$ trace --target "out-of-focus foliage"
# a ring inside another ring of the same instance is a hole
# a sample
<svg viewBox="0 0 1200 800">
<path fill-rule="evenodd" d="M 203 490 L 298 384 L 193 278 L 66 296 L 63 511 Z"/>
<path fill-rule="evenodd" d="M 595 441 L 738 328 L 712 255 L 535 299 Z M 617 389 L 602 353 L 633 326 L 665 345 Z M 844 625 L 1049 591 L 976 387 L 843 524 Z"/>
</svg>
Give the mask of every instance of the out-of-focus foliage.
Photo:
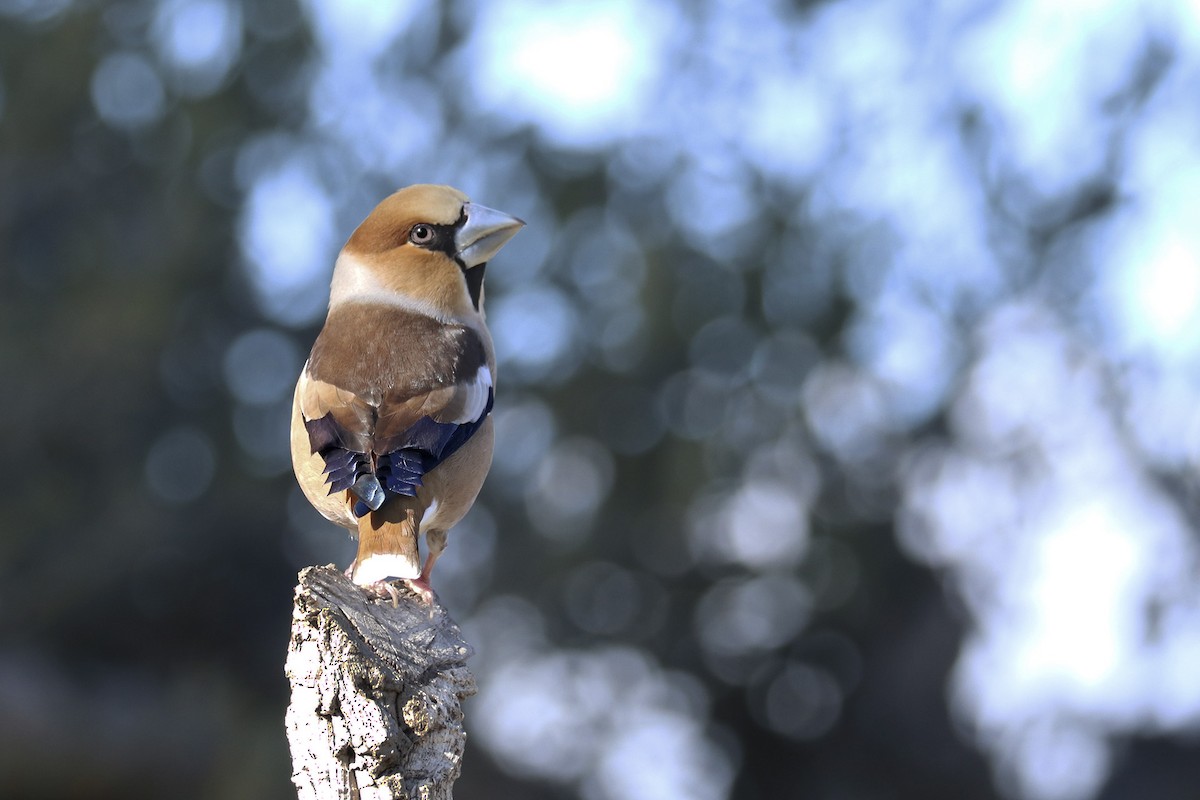
<svg viewBox="0 0 1200 800">
<path fill-rule="evenodd" d="M 447 182 L 530 223 L 488 270 L 487 307 L 500 358 L 496 462 L 480 502 L 453 535 L 434 582 L 479 649 L 460 797 L 708 798 L 1192 798 L 1200 762 L 1188 748 L 1200 720 L 1200 624 L 1195 475 L 1200 456 L 1200 14 L 1182 2 L 952 2 L 692 3 L 376 2 L 372 0 L 0 0 L 0 520 L 0 785 L 9 797 L 290 797 L 282 668 L 294 571 L 309 563 L 348 562 L 352 548 L 294 489 L 285 448 L 290 388 L 322 317 L 331 263 L 343 239 L 382 196 L 411 181 Z"/>
</svg>

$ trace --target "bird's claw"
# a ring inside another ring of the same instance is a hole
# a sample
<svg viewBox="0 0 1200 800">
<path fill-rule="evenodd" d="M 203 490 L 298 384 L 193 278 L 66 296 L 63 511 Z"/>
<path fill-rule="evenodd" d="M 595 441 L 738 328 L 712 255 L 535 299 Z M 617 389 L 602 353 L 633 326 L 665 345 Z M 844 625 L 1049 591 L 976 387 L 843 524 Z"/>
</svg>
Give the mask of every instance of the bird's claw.
<svg viewBox="0 0 1200 800">
<path fill-rule="evenodd" d="M 417 578 L 407 579 L 403 581 L 405 585 L 421 599 L 426 605 L 433 606 L 436 600 L 436 596 L 427 578 L 423 576 Z"/>
<path fill-rule="evenodd" d="M 400 580 L 381 580 L 362 585 L 363 590 L 370 596 L 382 600 L 390 600 L 394 609 L 398 607 L 400 598 L 399 586 L 403 585 L 426 605 L 433 606 L 436 596 L 434 592 L 426 579 L 420 577 Z"/>
</svg>

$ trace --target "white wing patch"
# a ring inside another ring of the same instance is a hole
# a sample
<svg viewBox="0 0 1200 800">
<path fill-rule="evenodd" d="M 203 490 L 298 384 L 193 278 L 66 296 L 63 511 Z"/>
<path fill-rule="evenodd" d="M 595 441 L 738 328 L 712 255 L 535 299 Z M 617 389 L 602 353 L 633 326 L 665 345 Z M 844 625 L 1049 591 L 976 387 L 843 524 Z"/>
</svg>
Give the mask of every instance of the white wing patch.
<svg viewBox="0 0 1200 800">
<path fill-rule="evenodd" d="M 463 410 L 460 416 L 454 419 L 443 421 L 461 424 L 473 422 L 480 418 L 486 408 L 489 394 L 493 387 L 493 377 L 487 365 L 483 363 L 469 382 L 459 384 L 459 391 L 464 392 Z"/>
</svg>

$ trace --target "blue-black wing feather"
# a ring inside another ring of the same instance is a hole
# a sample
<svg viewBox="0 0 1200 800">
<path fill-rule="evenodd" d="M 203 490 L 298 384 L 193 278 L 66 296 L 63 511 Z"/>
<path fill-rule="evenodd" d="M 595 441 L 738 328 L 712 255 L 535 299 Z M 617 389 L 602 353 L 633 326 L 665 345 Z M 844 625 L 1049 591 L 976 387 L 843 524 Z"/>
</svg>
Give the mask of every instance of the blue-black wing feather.
<svg viewBox="0 0 1200 800">
<path fill-rule="evenodd" d="M 467 442 L 481 426 L 493 407 L 493 392 L 489 388 L 488 399 L 482 414 L 474 420 L 466 423 L 439 423 L 428 417 L 424 417 L 408 429 L 400 447 L 378 456 L 376 462 L 376 472 L 387 491 L 400 495 L 415 496 L 416 488 L 421 485 L 423 476 L 451 456 Z"/>
<path fill-rule="evenodd" d="M 489 387 L 486 405 L 479 417 L 467 423 L 441 423 L 427 416 L 420 419 L 392 441 L 398 441 L 399 445 L 385 453 L 368 453 L 351 450 L 345 446 L 346 439 L 331 414 L 305 423 L 314 452 L 319 453 L 325 462 L 326 479 L 330 494 L 352 488 L 359 478 L 373 473 L 387 494 L 413 497 L 423 482 L 423 477 L 456 452 L 477 432 L 493 408 L 494 392 Z M 354 514 L 362 518 L 370 509 L 361 499 L 354 506 Z"/>
</svg>

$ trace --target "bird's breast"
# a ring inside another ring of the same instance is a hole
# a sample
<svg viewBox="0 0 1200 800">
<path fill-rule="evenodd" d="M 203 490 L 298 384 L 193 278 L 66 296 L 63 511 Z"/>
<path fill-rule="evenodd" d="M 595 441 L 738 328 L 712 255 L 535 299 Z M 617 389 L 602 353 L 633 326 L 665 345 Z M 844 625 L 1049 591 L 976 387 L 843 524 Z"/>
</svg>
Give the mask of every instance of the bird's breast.
<svg viewBox="0 0 1200 800">
<path fill-rule="evenodd" d="M 489 342 L 473 327 L 445 322 L 401 308 L 370 304 L 346 303 L 333 308 L 314 346 L 309 362 L 309 373 L 316 379 L 338 387 L 377 405 L 381 395 L 413 396 L 448 385 L 472 380 L 482 366 L 487 366 L 491 360 Z"/>
</svg>

